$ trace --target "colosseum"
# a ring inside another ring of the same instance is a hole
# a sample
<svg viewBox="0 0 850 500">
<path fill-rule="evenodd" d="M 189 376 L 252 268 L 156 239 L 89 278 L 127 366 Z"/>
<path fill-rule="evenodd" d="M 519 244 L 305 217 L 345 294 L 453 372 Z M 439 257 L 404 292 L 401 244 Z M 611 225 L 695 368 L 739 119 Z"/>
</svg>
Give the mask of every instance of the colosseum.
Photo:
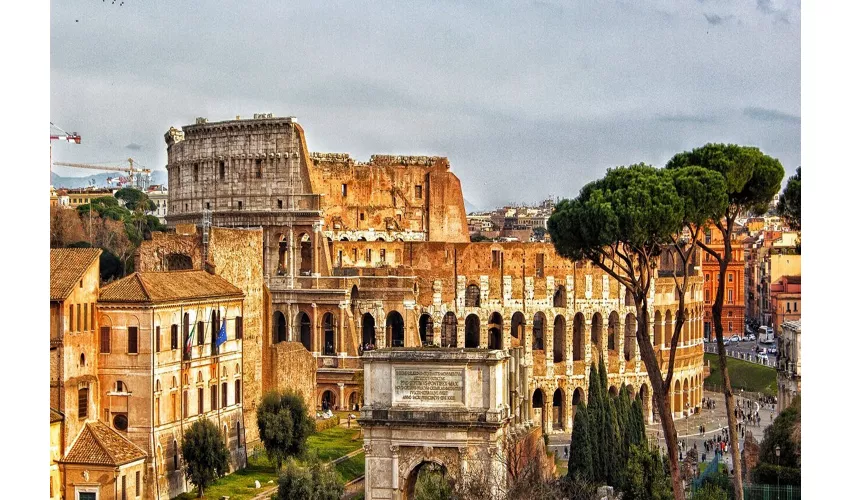
<svg viewBox="0 0 850 500">
<path fill-rule="evenodd" d="M 597 267 L 560 258 L 549 243 L 470 243 L 460 181 L 445 157 L 373 155 L 368 162 L 359 162 L 344 153 L 309 153 L 304 131 L 294 118 L 257 115 L 250 119 L 198 123 L 167 131 L 169 198 L 168 224 L 262 229 L 263 314 L 255 347 L 245 349 L 246 363 L 257 371 L 250 386 L 246 376 L 245 397 L 286 383 L 276 376 L 294 344 L 310 353 L 316 365 L 314 404 L 345 410 L 362 406 L 362 354 L 365 350 L 407 347 L 506 349 L 520 361 L 514 369 L 521 381 L 510 395 L 510 414 L 519 421 L 540 424 L 547 433 L 571 431 L 573 406 L 586 398 L 591 362 L 603 357 L 613 393 L 624 384 L 632 397 L 641 397 L 647 418 L 653 420 L 652 390 L 636 341 L 635 308 L 622 287 Z M 703 370 L 701 319 L 704 300 L 701 281 L 696 280 L 686 295 L 687 319 L 675 361 L 672 401 L 675 418 L 701 407 Z M 678 297 L 675 291 L 672 266 L 662 262 L 650 301 L 654 349 L 662 370 L 666 370 Z M 180 268 L 180 257 L 163 264 L 167 268 Z M 565 196 L 579 188 L 563 184 Z M 689 271 L 700 277 L 698 262 Z M 256 293 L 246 291 L 247 305 Z"/>
</svg>

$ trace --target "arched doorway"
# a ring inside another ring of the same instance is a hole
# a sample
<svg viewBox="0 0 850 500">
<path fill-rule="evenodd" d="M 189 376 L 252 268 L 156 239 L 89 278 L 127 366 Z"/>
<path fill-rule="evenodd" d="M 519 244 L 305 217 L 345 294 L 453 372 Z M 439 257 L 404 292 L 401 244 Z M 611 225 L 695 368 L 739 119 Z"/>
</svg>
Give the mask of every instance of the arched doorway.
<svg viewBox="0 0 850 500">
<path fill-rule="evenodd" d="M 312 337 L 311 322 L 309 317 L 305 312 L 300 312 L 296 324 L 299 325 L 299 340 L 308 351 L 312 351 Z"/>
<path fill-rule="evenodd" d="M 564 397 L 562 389 L 558 388 L 553 395 L 553 428 L 559 430 L 564 429 L 564 418 L 565 414 L 564 409 Z"/>
<path fill-rule="evenodd" d="M 453 312 L 448 312 L 443 316 L 441 338 L 442 347 L 457 347 L 457 318 Z"/>
<path fill-rule="evenodd" d="M 299 275 L 304 276 L 308 276 L 312 273 L 313 255 L 311 239 L 309 233 L 303 233 L 299 239 L 300 243 L 300 254 Z"/>
<path fill-rule="evenodd" d="M 626 318 L 625 329 L 625 334 L 624 357 L 626 361 L 630 361 L 634 357 L 635 351 L 636 328 L 637 328 L 635 315 L 633 313 L 629 313 Z"/>
<path fill-rule="evenodd" d="M 465 319 L 465 348 L 478 348 L 480 345 L 480 321 L 477 315 L 473 314 L 468 314 Z"/>
<path fill-rule="evenodd" d="M 678 416 L 681 415 L 682 409 L 682 400 L 681 385 L 679 380 L 676 380 L 674 387 L 673 408 L 674 416 Z"/>
<path fill-rule="evenodd" d="M 433 461 L 423 461 L 411 470 L 405 479 L 402 495 L 402 500 L 415 500 L 419 498 L 450 498 L 453 492 L 454 484 L 450 479 L 445 466 Z"/>
<path fill-rule="evenodd" d="M 392 311 L 387 315 L 386 322 L 386 332 L 390 334 L 387 337 L 389 341 L 388 347 L 404 347 L 404 322 L 402 317 L 397 311 Z"/>
<path fill-rule="evenodd" d="M 419 333 L 420 341 L 422 346 L 426 346 L 433 345 L 433 320 L 431 316 L 426 313 L 420 314 L 419 323 Z"/>
<path fill-rule="evenodd" d="M 542 390 L 538 388 L 534 392 L 532 398 L 533 417 L 535 425 L 541 425 L 545 432 L 546 427 L 545 422 L 545 396 Z"/>
<path fill-rule="evenodd" d="M 362 350 L 371 350 L 376 347 L 375 320 L 373 316 L 369 313 L 365 313 L 362 318 L 362 326 L 361 330 L 362 336 Z"/>
<path fill-rule="evenodd" d="M 573 361 L 583 361 L 585 358 L 585 320 L 582 313 L 577 313 L 574 318 L 573 325 Z"/>
<path fill-rule="evenodd" d="M 349 410 L 356 411 L 360 411 L 360 393 L 356 392 L 349 393 L 348 402 L 348 406 Z"/>
<path fill-rule="evenodd" d="M 336 396 L 333 391 L 329 390 L 325 390 L 322 394 L 321 401 L 322 407 L 322 411 L 330 410 L 332 411 L 336 411 Z"/>
<path fill-rule="evenodd" d="M 524 314 L 517 312 L 511 316 L 511 341 L 512 347 L 524 346 L 524 329 L 525 323 Z"/>
<path fill-rule="evenodd" d="M 610 354 L 618 355 L 619 351 L 619 338 L 618 334 L 619 328 L 619 316 L 616 311 L 612 311 L 609 316 L 608 321 L 608 350 L 613 352 L 608 353 Z"/>
<path fill-rule="evenodd" d="M 532 350 L 543 350 L 545 353 L 545 338 L 546 320 L 545 316 L 541 311 L 535 314 L 533 321 L 533 341 Z"/>
<path fill-rule="evenodd" d="M 324 314 L 322 322 L 323 338 L 324 341 L 323 346 L 323 351 L 325 355 L 333 355 L 336 353 L 335 336 L 335 316 L 329 312 Z"/>
<path fill-rule="evenodd" d="M 673 333 L 673 323 L 671 311 L 667 310 L 665 314 L 664 325 L 665 334 L 664 335 L 664 347 L 671 348 L 671 341 Z"/>
<path fill-rule="evenodd" d="M 282 312 L 276 311 L 273 317 L 274 333 L 274 338 L 273 342 L 276 343 L 286 341 L 286 321 L 285 317 Z"/>
<path fill-rule="evenodd" d="M 502 326 L 503 320 L 501 314 L 497 312 L 493 312 L 490 317 L 488 324 L 488 349 L 502 349 Z"/>
<path fill-rule="evenodd" d="M 566 328 L 566 321 L 563 315 L 558 314 L 555 318 L 553 329 L 553 363 L 560 363 L 565 361 Z"/>
</svg>

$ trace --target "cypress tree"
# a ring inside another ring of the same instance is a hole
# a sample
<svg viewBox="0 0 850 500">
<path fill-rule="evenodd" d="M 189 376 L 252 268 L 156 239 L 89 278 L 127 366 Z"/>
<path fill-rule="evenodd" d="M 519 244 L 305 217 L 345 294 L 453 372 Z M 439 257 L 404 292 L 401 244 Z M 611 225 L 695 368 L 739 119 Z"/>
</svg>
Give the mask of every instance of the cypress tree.
<svg viewBox="0 0 850 500">
<path fill-rule="evenodd" d="M 624 465 L 628 463 L 630 446 L 635 443 L 632 442 L 632 427 L 629 396 L 625 383 L 622 383 L 617 400 L 617 410 L 620 420 L 620 427 L 621 445 L 619 449 L 620 457 L 619 462 Z"/>
<path fill-rule="evenodd" d="M 586 481 L 593 481 L 594 477 L 592 449 L 587 407 L 581 401 L 576 412 L 571 439 L 570 455 L 568 463 L 568 476 L 573 479 L 582 479 Z"/>
<path fill-rule="evenodd" d="M 590 369 L 588 404 L 587 408 L 589 420 L 589 433 L 592 450 L 592 460 L 594 473 L 596 474 L 592 479 L 597 482 L 603 482 L 605 479 L 605 463 L 604 452 L 601 441 L 602 433 L 602 427 L 604 424 L 604 408 L 602 404 L 602 397 L 600 389 L 598 373 L 593 362 Z"/>
<path fill-rule="evenodd" d="M 634 430 L 634 440 L 636 445 L 643 446 L 647 444 L 645 429 L 645 425 L 641 402 L 643 402 L 639 399 L 635 399 L 632 403 L 632 419 Z"/>
</svg>

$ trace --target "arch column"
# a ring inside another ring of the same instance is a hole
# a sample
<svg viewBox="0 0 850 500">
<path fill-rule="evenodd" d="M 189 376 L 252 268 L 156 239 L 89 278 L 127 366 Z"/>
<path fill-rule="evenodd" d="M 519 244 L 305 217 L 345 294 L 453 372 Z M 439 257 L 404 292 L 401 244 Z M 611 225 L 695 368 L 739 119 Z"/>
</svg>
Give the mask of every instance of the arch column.
<svg viewBox="0 0 850 500">
<path fill-rule="evenodd" d="M 294 337 L 293 325 L 297 316 L 297 312 L 293 313 L 294 309 L 292 303 L 286 303 L 286 308 L 288 320 L 286 325 L 286 329 L 287 341 L 292 342 Z"/>
<path fill-rule="evenodd" d="M 593 313 L 591 310 L 588 314 L 582 313 L 585 318 L 583 348 L 584 348 L 585 376 L 588 377 L 591 363 L 597 361 L 592 359 L 592 348 L 593 344 L 592 339 L 592 321 Z"/>
<path fill-rule="evenodd" d="M 625 334 L 625 327 L 628 317 L 628 313 L 624 313 L 622 321 L 618 321 L 616 334 L 618 339 L 618 354 L 620 362 L 619 365 L 619 370 L 620 374 L 624 374 L 626 362 L 624 356 Z"/>
<path fill-rule="evenodd" d="M 319 245 L 319 238 L 321 234 L 321 230 L 324 224 L 324 220 L 320 220 L 312 225 L 313 232 L 313 237 L 311 242 L 312 254 L 311 271 L 312 269 L 313 276 L 319 276 Z"/>
<path fill-rule="evenodd" d="M 458 347 L 462 348 L 466 348 L 465 335 L 465 321 L 466 317 L 465 315 L 462 322 L 460 318 L 458 318 L 458 323 L 456 327 L 457 335 L 457 341 Z"/>
<path fill-rule="evenodd" d="M 340 320 L 335 333 L 336 338 L 335 345 L 338 356 L 346 356 L 348 352 L 343 349 L 345 349 L 343 341 L 345 331 L 346 315 L 348 303 L 346 300 L 339 303 L 339 316 Z"/>
<path fill-rule="evenodd" d="M 311 324 L 311 337 L 312 335 L 311 347 L 313 348 L 313 352 L 321 354 L 322 350 L 321 348 L 324 344 L 321 340 L 321 334 L 320 334 L 322 326 L 321 321 L 317 315 L 317 305 L 314 303 L 311 304 L 312 312 L 312 316 L 313 320 Z M 317 351 L 317 346 L 319 348 Z"/>
<path fill-rule="evenodd" d="M 573 428 L 572 407 L 572 395 L 571 391 L 568 396 L 567 394 L 569 391 L 564 390 L 565 393 L 563 403 L 564 411 L 566 412 L 565 419 L 566 420 L 565 427 L 565 431 L 571 433 Z"/>
<path fill-rule="evenodd" d="M 348 410 L 347 399 L 345 396 L 345 384 L 341 382 L 338 383 L 339 397 L 339 406 L 338 404 L 340 410 Z"/>
<path fill-rule="evenodd" d="M 434 320 L 433 323 L 433 341 L 436 346 L 442 347 L 442 321 L 438 321 Z"/>
<path fill-rule="evenodd" d="M 565 318 L 565 330 L 566 328 L 565 336 L 564 355 L 566 370 L 566 374 L 569 378 L 573 373 L 574 362 L 573 355 L 575 313 L 569 318 Z"/>
<path fill-rule="evenodd" d="M 375 329 L 375 338 L 376 346 L 382 348 L 387 345 L 386 340 L 386 326 L 380 326 L 376 320 Z"/>
<path fill-rule="evenodd" d="M 553 417 L 554 413 L 553 408 L 553 397 L 547 397 L 544 393 L 544 403 L 542 411 L 542 416 L 544 423 L 544 432 L 551 435 L 553 428 Z"/>
</svg>

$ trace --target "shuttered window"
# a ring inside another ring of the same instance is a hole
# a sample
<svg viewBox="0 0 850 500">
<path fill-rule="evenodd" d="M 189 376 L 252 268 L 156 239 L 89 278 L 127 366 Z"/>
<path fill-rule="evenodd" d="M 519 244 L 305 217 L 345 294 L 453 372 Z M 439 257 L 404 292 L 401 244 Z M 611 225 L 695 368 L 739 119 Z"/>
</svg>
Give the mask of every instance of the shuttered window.
<svg viewBox="0 0 850 500">
<path fill-rule="evenodd" d="M 111 353 L 111 331 L 110 327 L 106 326 L 100 328 L 100 353 Z"/>
<path fill-rule="evenodd" d="M 127 350 L 128 354 L 138 354 L 138 327 L 128 327 L 128 346 Z"/>
</svg>

